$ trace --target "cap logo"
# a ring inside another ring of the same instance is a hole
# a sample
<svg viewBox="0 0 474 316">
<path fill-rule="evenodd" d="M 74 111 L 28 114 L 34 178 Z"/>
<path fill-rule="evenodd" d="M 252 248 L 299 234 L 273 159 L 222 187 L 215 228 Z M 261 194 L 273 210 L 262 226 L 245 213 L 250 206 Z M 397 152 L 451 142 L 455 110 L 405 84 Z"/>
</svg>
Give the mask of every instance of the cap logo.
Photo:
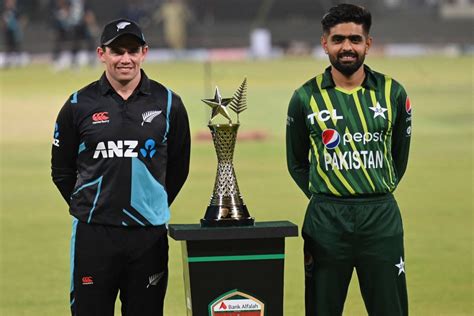
<svg viewBox="0 0 474 316">
<path fill-rule="evenodd" d="M 119 30 L 123 29 L 132 23 L 128 22 L 121 22 L 116 25 L 117 27 L 117 32 L 119 32 Z"/>
</svg>

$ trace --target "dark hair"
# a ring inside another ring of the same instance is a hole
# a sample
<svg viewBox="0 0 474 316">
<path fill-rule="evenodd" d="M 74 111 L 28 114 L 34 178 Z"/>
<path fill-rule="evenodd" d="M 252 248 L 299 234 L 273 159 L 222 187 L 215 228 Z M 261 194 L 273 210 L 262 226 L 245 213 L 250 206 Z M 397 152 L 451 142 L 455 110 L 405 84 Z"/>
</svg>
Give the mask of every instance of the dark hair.
<svg viewBox="0 0 474 316">
<path fill-rule="evenodd" d="M 335 26 L 342 23 L 348 23 L 352 22 L 356 24 L 362 25 L 363 29 L 367 34 L 369 33 L 372 21 L 371 15 L 369 11 L 363 7 L 351 4 L 340 4 L 336 6 L 331 8 L 323 17 L 321 21 L 322 27 L 324 33 L 329 33 L 330 29 Z"/>
</svg>

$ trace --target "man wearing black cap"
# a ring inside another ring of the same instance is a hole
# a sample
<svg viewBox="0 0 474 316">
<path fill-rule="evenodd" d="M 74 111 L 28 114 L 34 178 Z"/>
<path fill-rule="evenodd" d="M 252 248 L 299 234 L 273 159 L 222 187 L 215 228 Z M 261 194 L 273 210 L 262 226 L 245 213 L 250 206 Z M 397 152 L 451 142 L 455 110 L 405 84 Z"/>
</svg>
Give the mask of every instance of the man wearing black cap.
<svg viewBox="0 0 474 316">
<path fill-rule="evenodd" d="M 167 284 L 168 245 L 166 227 L 170 217 L 169 207 L 186 180 L 189 168 L 190 143 L 189 126 L 186 111 L 180 97 L 164 86 L 148 78 L 141 67 L 148 51 L 145 39 L 139 26 L 130 20 L 120 19 L 106 24 L 101 37 L 101 46 L 97 48 L 98 58 L 105 64 L 105 71 L 101 78 L 71 95 L 62 108 L 56 122 L 52 150 L 52 177 L 61 194 L 69 205 L 70 214 L 74 217 L 71 244 L 71 313 L 76 316 L 113 316 L 116 297 L 119 291 L 122 304 L 122 315 L 134 316 L 163 315 L 163 305 Z"/>
</svg>

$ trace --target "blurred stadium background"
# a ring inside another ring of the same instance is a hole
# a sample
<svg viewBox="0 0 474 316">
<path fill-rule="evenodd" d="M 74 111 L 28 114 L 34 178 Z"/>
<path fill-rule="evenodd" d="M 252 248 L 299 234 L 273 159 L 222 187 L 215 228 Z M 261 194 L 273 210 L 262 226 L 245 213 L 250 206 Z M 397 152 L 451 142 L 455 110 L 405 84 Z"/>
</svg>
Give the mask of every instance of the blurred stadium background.
<svg viewBox="0 0 474 316">
<path fill-rule="evenodd" d="M 168 59 L 183 55 L 203 58 L 208 53 L 198 49 L 207 48 L 253 48 L 248 53 L 262 57 L 274 54 L 299 54 L 318 53 L 317 46 L 319 42 L 320 18 L 328 8 L 341 1 L 327 0 L 257 0 L 201 0 L 197 1 L 175 0 L 104 0 L 100 1 L 80 0 L 1 0 L 4 14 L 8 2 L 16 2 L 16 24 L 3 15 L 4 25 L 9 21 L 18 32 L 18 50 L 25 53 L 22 62 L 51 59 L 53 50 L 68 52 L 73 46 L 72 42 L 82 42 L 77 50 L 94 49 L 102 27 L 107 21 L 120 17 L 128 17 L 137 21 L 144 27 L 151 49 L 184 48 L 191 49 L 179 55 L 163 53 L 150 58 Z M 373 14 L 373 35 L 376 39 L 374 52 L 389 55 L 408 55 L 438 52 L 455 55 L 473 52 L 473 36 L 474 0 L 368 0 L 354 2 L 369 8 Z M 0 54 L 0 64 L 5 64 L 5 54 Z M 9 48 L 3 40 L 0 52 Z M 182 44 L 178 43 L 180 36 L 184 36 Z M 168 35 L 175 38 L 170 42 Z"/>
<path fill-rule="evenodd" d="M 214 86 L 218 84 L 224 96 L 231 96 L 244 77 L 248 78 L 248 110 L 243 114 L 240 132 L 258 135 L 255 140 L 241 139 L 237 144 L 235 158 L 236 172 L 243 197 L 251 213 L 258 221 L 289 220 L 301 226 L 307 201 L 286 172 L 284 134 L 287 104 L 293 90 L 326 67 L 328 63 L 319 46 L 320 29 L 319 20 L 328 8 L 342 1 L 280 0 L 198 0 L 185 2 L 186 8 L 181 14 L 187 39 L 168 38 L 164 5 L 174 1 L 108 0 L 83 2 L 79 0 L 17 0 L 18 53 L 8 54 L 9 46 L 4 39 L 0 44 L 0 239 L 0 315 L 68 315 L 70 217 L 49 176 L 50 143 L 56 114 L 68 96 L 79 88 L 98 78 L 103 70 L 94 60 L 90 45 L 94 48 L 103 25 L 109 20 L 126 15 L 136 18 L 143 26 L 152 50 L 144 68 L 151 77 L 169 86 L 181 96 L 186 104 L 194 137 L 190 176 L 172 209 L 172 223 L 197 223 L 204 214 L 213 185 L 216 164 L 213 145 L 196 137 L 206 132 L 208 109 L 199 99 L 212 96 Z M 351 1 L 368 7 L 373 14 L 373 35 L 375 44 L 366 61 L 374 69 L 391 75 L 405 86 L 412 101 L 415 115 L 412 150 L 407 174 L 396 193 L 404 218 L 410 309 L 412 315 L 474 315 L 473 223 L 473 160 L 474 0 L 405 0 Z M 303 283 L 302 242 L 300 238 L 287 239 L 287 255 L 285 269 L 285 316 L 302 316 L 304 296 Z M 185 306 L 180 243 L 170 240 L 170 277 L 165 311 L 167 316 L 185 316 Z M 366 315 L 354 273 L 344 315 Z M 87 24 L 88 35 L 70 33 L 80 21 Z M 73 37 L 83 41 L 75 60 L 71 54 Z M 2 0 L 3 32 L 9 17 L 5 8 L 9 0 Z M 69 33 L 58 39 L 59 20 Z M 172 31 L 181 26 L 172 25 Z"/>
</svg>

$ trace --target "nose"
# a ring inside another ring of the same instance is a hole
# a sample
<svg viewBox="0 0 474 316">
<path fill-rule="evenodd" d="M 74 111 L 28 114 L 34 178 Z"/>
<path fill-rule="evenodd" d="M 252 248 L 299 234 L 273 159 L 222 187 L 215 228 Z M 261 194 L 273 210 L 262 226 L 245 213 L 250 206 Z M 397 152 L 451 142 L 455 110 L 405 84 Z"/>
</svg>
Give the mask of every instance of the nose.
<svg viewBox="0 0 474 316">
<path fill-rule="evenodd" d="M 350 40 L 346 38 L 343 42 L 342 47 L 342 49 L 346 51 L 347 50 L 352 50 L 351 40 L 350 42 Z"/>
<path fill-rule="evenodd" d="M 123 63 L 129 63 L 131 60 L 130 56 L 128 52 L 126 52 L 121 55 L 121 59 L 120 62 Z"/>
</svg>

